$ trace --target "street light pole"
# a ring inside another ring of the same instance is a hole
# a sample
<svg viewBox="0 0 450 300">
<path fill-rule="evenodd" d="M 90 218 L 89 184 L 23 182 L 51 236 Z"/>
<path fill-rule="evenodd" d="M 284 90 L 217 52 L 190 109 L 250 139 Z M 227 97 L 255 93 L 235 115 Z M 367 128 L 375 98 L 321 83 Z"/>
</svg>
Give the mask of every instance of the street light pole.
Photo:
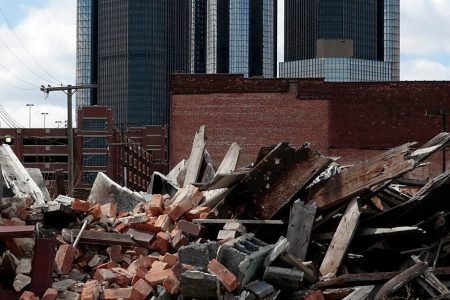
<svg viewBox="0 0 450 300">
<path fill-rule="evenodd" d="M 55 121 L 56 125 L 57 123 L 57 128 L 60 128 L 61 123 L 63 122 L 61 121 Z"/>
<path fill-rule="evenodd" d="M 31 107 L 35 105 L 33 104 L 27 104 L 25 105 L 29 107 L 29 128 L 31 128 Z"/>
<path fill-rule="evenodd" d="M 44 130 L 46 127 L 46 121 L 45 123 L 46 120 L 46 116 L 49 114 L 47 112 L 44 112 L 40 114 L 43 115 L 44 119 Z"/>
</svg>

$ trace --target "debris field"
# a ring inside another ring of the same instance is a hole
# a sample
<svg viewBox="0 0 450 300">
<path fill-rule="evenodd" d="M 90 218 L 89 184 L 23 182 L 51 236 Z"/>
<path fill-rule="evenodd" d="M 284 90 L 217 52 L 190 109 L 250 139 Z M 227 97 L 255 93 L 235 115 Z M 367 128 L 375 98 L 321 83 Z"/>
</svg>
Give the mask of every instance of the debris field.
<svg viewBox="0 0 450 300">
<path fill-rule="evenodd" d="M 39 170 L 24 168 L 7 144 L 0 146 L 0 299 L 44 300 L 63 299 L 95 300 L 100 299 L 232 299 L 241 300 L 276 299 L 450 299 L 450 239 L 448 222 L 450 210 L 450 170 L 425 182 L 409 179 L 407 175 L 415 169 L 425 166 L 430 155 L 441 150 L 450 141 L 450 133 L 441 133 L 424 145 L 404 144 L 352 165 L 341 166 L 338 159 L 327 157 L 312 149 L 308 142 L 296 148 L 285 142 L 262 148 L 253 163 L 237 169 L 240 147 L 234 142 L 218 167 L 214 164 L 206 148 L 205 125 L 195 133 L 190 156 L 181 162 L 166 175 L 154 171 L 148 191 L 132 191 L 116 183 L 102 173 L 98 174 L 88 198 L 83 200 L 63 195 L 51 200 Z"/>
</svg>

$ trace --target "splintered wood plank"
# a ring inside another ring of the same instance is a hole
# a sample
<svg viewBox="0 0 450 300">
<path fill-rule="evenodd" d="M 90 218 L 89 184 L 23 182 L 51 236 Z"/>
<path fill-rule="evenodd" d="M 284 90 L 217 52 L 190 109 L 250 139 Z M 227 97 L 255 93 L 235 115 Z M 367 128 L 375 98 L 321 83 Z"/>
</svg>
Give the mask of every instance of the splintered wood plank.
<svg viewBox="0 0 450 300">
<path fill-rule="evenodd" d="M 240 151 L 240 147 L 235 141 L 230 147 L 229 149 L 217 170 L 216 175 L 219 174 L 226 174 L 234 171 L 236 167 L 239 157 Z"/>
<path fill-rule="evenodd" d="M 350 203 L 341 220 L 335 233 L 320 267 L 320 274 L 325 275 L 330 273 L 337 274 L 349 247 L 352 239 L 356 231 L 361 213 L 358 204 L 358 199 L 354 198 Z"/>
<path fill-rule="evenodd" d="M 408 153 L 409 149 L 412 144 L 407 144 L 392 149 L 365 161 L 361 162 L 339 174 L 331 178 L 313 194 L 310 201 L 315 202 L 320 209 L 327 209 L 337 205 L 364 191 L 375 191 L 384 186 L 391 180 L 415 168 L 415 161 L 412 159 L 405 159 L 405 155 Z"/>
<path fill-rule="evenodd" d="M 387 297 L 398 290 L 406 284 L 412 280 L 420 276 L 426 271 L 428 267 L 425 262 L 419 262 L 407 269 L 388 281 L 380 288 L 375 296 L 375 300 L 387 299 Z"/>
<path fill-rule="evenodd" d="M 424 230 L 418 227 L 402 226 L 404 227 L 384 228 L 365 228 L 357 231 L 356 236 L 359 237 L 375 237 L 377 236 L 386 238 L 399 235 L 414 234 L 424 234 L 425 232 Z M 313 240 L 318 241 L 331 240 L 333 237 L 333 233 L 324 233 L 320 234 L 314 235 L 312 237 Z"/>
<path fill-rule="evenodd" d="M 189 184 L 196 183 L 199 175 L 201 166 L 203 161 L 203 153 L 206 145 L 205 138 L 205 125 L 202 125 L 195 135 L 194 141 L 192 146 L 191 153 L 186 166 L 187 170 L 183 185 L 183 187 Z"/>
<path fill-rule="evenodd" d="M 363 300 L 368 299 L 368 295 L 372 292 L 372 290 L 376 287 L 372 285 L 373 286 L 369 286 L 357 287 L 354 292 L 349 295 L 342 300 Z"/>
<path fill-rule="evenodd" d="M 303 272 L 304 273 L 304 277 L 308 282 L 312 283 L 316 283 L 318 280 L 317 276 L 315 276 L 314 272 L 309 268 L 300 260 L 298 259 L 293 255 L 289 253 L 286 253 L 281 256 L 281 258 L 284 262 L 297 269 Z"/>
<path fill-rule="evenodd" d="M 299 200 L 294 202 L 291 212 L 287 234 L 287 240 L 289 241 L 289 245 L 288 252 L 297 258 L 304 261 L 306 257 L 315 216 L 316 210 L 315 204 L 305 204 Z"/>
<path fill-rule="evenodd" d="M 450 291 L 445 284 L 442 283 L 434 274 L 431 270 L 426 270 L 420 277 L 422 278 L 424 282 L 433 288 L 441 295 L 446 295 L 450 294 Z M 411 256 L 411 257 L 415 263 L 418 263 L 422 261 L 419 258 L 415 256 Z"/>
</svg>

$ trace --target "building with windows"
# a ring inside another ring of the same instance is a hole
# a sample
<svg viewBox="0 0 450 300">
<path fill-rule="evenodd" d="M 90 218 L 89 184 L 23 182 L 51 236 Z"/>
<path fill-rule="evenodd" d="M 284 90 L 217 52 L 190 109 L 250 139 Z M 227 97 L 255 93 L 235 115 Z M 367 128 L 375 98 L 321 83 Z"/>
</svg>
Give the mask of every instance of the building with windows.
<svg viewBox="0 0 450 300">
<path fill-rule="evenodd" d="M 168 123 L 168 83 L 170 73 L 179 70 L 186 72 L 190 69 L 189 52 L 189 17 L 190 8 L 189 1 L 181 0 L 161 0 L 143 1 L 139 0 L 119 1 L 97 0 L 78 0 L 77 37 L 77 84 L 98 83 L 97 91 L 81 91 L 77 96 L 77 106 L 99 105 L 113 107 L 115 124 L 121 128 L 137 127 L 148 125 L 164 125 Z"/>
<path fill-rule="evenodd" d="M 325 0 L 307 0 L 303 1 L 291 0 L 285 0 L 285 61 L 280 63 L 279 72 L 280 77 L 295 78 L 323 78 L 327 81 L 392 81 L 399 80 L 400 67 L 399 10 L 400 0 L 369 0 L 365 1 L 345 0 L 341 1 Z"/>
<path fill-rule="evenodd" d="M 74 128 L 74 168 L 75 194 L 83 198 L 83 194 L 91 188 L 98 172 L 103 172 L 116 182 L 133 190 L 146 191 L 153 171 L 167 172 L 166 128 L 157 125 L 132 128 L 123 132 L 116 129 L 113 122 L 113 112 L 111 108 L 98 106 L 87 106 L 78 109 L 78 128 Z M 61 169 L 67 181 L 68 163 L 68 137 L 66 128 L 0 128 L 0 137 L 8 136 L 12 139 L 11 147 L 26 168 L 39 168 L 51 193 L 55 192 L 55 185 L 56 171 Z"/>
<path fill-rule="evenodd" d="M 203 0 L 192 0 L 192 12 L 191 25 L 192 37 L 190 54 L 191 58 L 191 73 L 207 73 L 212 74 L 219 73 L 242 74 L 247 77 L 261 76 L 266 77 L 276 77 L 277 49 L 276 23 L 277 19 L 277 4 L 275 0 L 213 0 L 207 1 Z"/>
</svg>

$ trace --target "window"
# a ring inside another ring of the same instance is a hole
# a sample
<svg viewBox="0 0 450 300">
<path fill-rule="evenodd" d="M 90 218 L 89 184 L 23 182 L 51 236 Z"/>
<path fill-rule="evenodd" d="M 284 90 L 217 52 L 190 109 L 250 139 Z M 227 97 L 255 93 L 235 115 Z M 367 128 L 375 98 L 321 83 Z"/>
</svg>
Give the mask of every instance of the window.
<svg viewBox="0 0 450 300">
<path fill-rule="evenodd" d="M 105 154 L 83 154 L 83 165 L 86 166 L 106 166 L 107 162 L 107 155 Z"/>
<path fill-rule="evenodd" d="M 105 149 L 107 146 L 107 141 L 105 137 L 83 137 L 83 147 L 86 148 L 96 148 Z"/>
<path fill-rule="evenodd" d="M 83 119 L 83 130 L 86 131 L 106 131 L 106 123 L 107 123 L 106 119 Z"/>
<path fill-rule="evenodd" d="M 83 172 L 82 177 L 82 182 L 86 184 L 93 184 L 97 176 L 98 172 Z"/>
</svg>

